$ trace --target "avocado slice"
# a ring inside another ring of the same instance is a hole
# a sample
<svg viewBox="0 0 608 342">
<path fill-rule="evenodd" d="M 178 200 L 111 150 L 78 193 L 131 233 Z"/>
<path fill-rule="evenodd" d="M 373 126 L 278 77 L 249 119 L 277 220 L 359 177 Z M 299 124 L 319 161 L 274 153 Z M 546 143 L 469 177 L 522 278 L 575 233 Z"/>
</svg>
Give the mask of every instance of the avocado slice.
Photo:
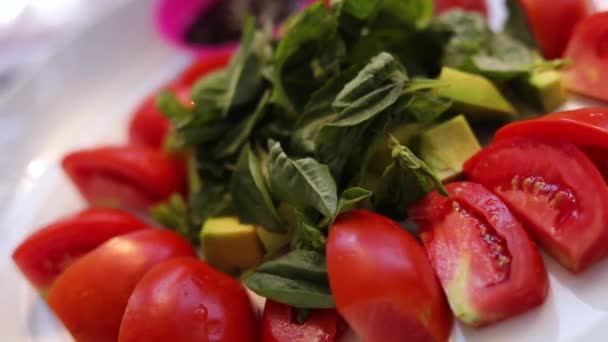
<svg viewBox="0 0 608 342">
<path fill-rule="evenodd" d="M 291 239 L 291 234 L 279 234 L 270 232 L 262 227 L 256 227 L 256 232 L 266 252 L 267 253 L 271 254 L 275 252 L 290 243 Z"/>
<path fill-rule="evenodd" d="M 451 119 L 428 129 L 421 134 L 420 139 L 419 152 L 421 159 L 435 171 L 440 180 L 444 182 L 452 180 L 461 174 L 464 162 L 471 157 L 482 148 L 466 119 L 463 115 L 459 115 Z"/>
<path fill-rule="evenodd" d="M 469 119 L 477 121 L 497 119 L 503 120 L 513 118 L 518 114 L 513 106 L 507 101 L 492 82 L 482 76 L 446 67 L 443 67 L 439 79 L 446 85 L 436 89 L 438 94 L 453 101 L 452 109 L 458 112 L 466 113 Z"/>
<path fill-rule="evenodd" d="M 528 102 L 532 105 L 546 112 L 551 112 L 565 102 L 567 98 L 567 93 L 562 81 L 562 74 L 560 71 L 551 69 L 532 73 L 528 75 L 519 78 L 515 81 L 514 90 Z"/>
<path fill-rule="evenodd" d="M 200 237 L 201 243 L 201 248 L 205 259 L 208 263 L 221 271 L 233 275 L 237 275 L 241 272 L 257 265 L 261 262 L 264 255 L 264 250 L 259 240 L 256 227 L 252 225 L 241 224 L 236 217 L 218 217 L 207 219 L 203 225 Z"/>
</svg>

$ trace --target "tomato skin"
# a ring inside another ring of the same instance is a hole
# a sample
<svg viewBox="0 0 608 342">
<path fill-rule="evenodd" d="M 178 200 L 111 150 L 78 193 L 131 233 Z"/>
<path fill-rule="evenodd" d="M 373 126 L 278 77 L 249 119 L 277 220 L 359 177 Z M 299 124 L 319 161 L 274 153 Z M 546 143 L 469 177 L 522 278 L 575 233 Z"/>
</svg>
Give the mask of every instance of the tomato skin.
<svg viewBox="0 0 608 342">
<path fill-rule="evenodd" d="M 603 176 L 608 180 L 608 108 L 585 108 L 553 113 L 533 119 L 514 122 L 505 126 L 498 130 L 494 138 L 494 141 L 509 139 L 513 137 L 535 137 L 556 140 L 563 140 L 571 142 L 577 145 L 589 156 Z"/>
<path fill-rule="evenodd" d="M 548 253 L 558 260 L 563 266 L 573 272 L 579 272 L 606 254 L 608 247 L 608 188 L 600 173 L 589 158 L 579 149 L 571 143 L 528 138 L 512 138 L 495 142 L 484 149 L 464 164 L 464 172 L 469 179 L 482 184 L 500 197 L 528 231 Z"/>
<path fill-rule="evenodd" d="M 181 256 L 194 257 L 195 253 L 189 242 L 173 232 L 161 229 L 149 229 L 128 234 L 111 239 L 75 262 L 60 275 L 48 292 L 47 303 L 77 341 L 117 341 L 121 319 L 130 296 L 139 281 L 149 269 L 167 259 Z"/>
<path fill-rule="evenodd" d="M 183 161 L 163 151 L 141 146 L 106 146 L 89 149 L 81 150 L 70 153 L 63 158 L 62 165 L 65 172 L 76 186 L 83 197 L 93 206 L 105 206 L 144 210 L 150 206 L 165 199 L 173 193 L 178 192 L 184 193 L 186 186 L 186 173 L 185 166 Z"/>
<path fill-rule="evenodd" d="M 16 248 L 12 255 L 13 260 L 23 274 L 33 286 L 43 293 L 48 289 L 56 278 L 71 264 L 77 259 L 89 252 L 107 240 L 116 236 L 125 234 L 148 227 L 146 223 L 129 213 L 114 209 L 91 208 L 70 216 L 62 218 L 43 227 L 31 235 Z"/>
<path fill-rule="evenodd" d="M 411 235 L 394 222 L 380 215 L 364 210 L 355 210 L 340 216 L 331 227 L 327 247 L 327 264 L 331 289 L 335 299 L 338 311 L 361 338 L 365 341 L 373 342 L 408 341 L 445 341 L 449 340 L 452 324 L 452 315 L 440 286 L 424 250 Z"/>
<path fill-rule="evenodd" d="M 421 227 L 422 231 L 420 235 L 433 266 L 442 284 L 454 313 L 464 323 L 475 326 L 487 325 L 526 311 L 543 303 L 548 290 L 548 278 L 540 255 L 520 224 L 501 200 L 480 184 L 468 182 L 459 182 L 446 185 L 450 197 L 443 196 L 435 191 L 407 210 L 410 217 Z"/>
<path fill-rule="evenodd" d="M 594 9 L 593 2 L 588 0 L 553 0 L 548 7 L 546 0 L 518 0 L 524 12 L 531 29 L 532 33 L 544 56 L 549 59 L 553 59 L 561 57 L 564 52 L 576 25 L 586 17 L 592 13 Z"/>
<path fill-rule="evenodd" d="M 608 79 L 608 11 L 604 11 L 587 17 L 577 24 L 565 52 L 565 56 L 574 62 L 565 70 L 564 77 L 564 83 L 568 89 L 574 92 L 602 100 L 608 101 L 608 88 L 605 80 Z"/>
<path fill-rule="evenodd" d="M 240 283 L 198 259 L 183 257 L 166 261 L 152 268 L 138 283 L 130 298 L 120 327 L 119 342 L 162 342 L 166 341 L 179 342 L 195 342 L 199 341 L 220 342 L 238 342 L 257 341 L 258 332 L 256 316 L 247 293 Z"/>
<path fill-rule="evenodd" d="M 472 11 L 477 12 L 487 17 L 488 13 L 487 5 L 485 0 L 435 0 L 435 13 L 440 14 L 446 11 L 456 8 L 460 8 L 466 11 Z"/>
<path fill-rule="evenodd" d="M 336 311 L 331 309 L 322 309 L 312 310 L 303 324 L 299 324 L 295 319 L 293 310 L 290 306 L 267 299 L 264 307 L 264 311 L 262 321 L 262 337 L 261 342 L 334 342 L 338 333 L 338 326 L 340 323 L 340 318 Z"/>
</svg>

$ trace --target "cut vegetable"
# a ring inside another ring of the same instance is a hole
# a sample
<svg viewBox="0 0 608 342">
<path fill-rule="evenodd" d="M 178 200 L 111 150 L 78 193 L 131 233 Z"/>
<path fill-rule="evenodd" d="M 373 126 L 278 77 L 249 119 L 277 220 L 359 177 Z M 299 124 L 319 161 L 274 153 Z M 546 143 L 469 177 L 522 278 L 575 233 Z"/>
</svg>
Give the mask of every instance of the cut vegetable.
<svg viewBox="0 0 608 342">
<path fill-rule="evenodd" d="M 408 210 L 409 217 L 421 227 L 422 231 L 420 235 L 435 271 L 441 282 L 453 312 L 465 324 L 476 326 L 487 325 L 523 312 L 543 303 L 548 289 L 548 278 L 540 255 L 520 224 L 501 200 L 481 185 L 469 182 L 460 182 L 446 185 L 450 198 L 434 192 Z"/>
<path fill-rule="evenodd" d="M 608 250 L 608 188 L 600 173 L 586 155 L 571 143 L 547 141 L 527 138 L 512 138 L 499 141 L 485 148 L 465 164 L 464 172 L 471 180 L 481 183 L 500 197 L 546 251 L 568 269 L 574 272 L 581 271 L 605 255 Z"/>
<path fill-rule="evenodd" d="M 567 93 L 564 85 L 562 81 L 562 72 L 550 69 L 537 72 L 533 72 L 529 75 L 523 76 L 516 80 L 514 86 L 514 91 L 531 104 L 545 112 L 550 112 L 565 102 L 567 98 Z"/>
</svg>

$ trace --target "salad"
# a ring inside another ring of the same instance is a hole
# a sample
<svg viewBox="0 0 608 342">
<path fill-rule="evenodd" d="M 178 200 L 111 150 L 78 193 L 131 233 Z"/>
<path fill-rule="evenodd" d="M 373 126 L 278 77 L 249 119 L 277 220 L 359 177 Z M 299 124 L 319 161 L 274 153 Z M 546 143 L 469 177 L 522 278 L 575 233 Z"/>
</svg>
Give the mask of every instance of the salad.
<svg viewBox="0 0 608 342">
<path fill-rule="evenodd" d="M 14 262 L 77 341 L 336 341 L 350 328 L 364 341 L 448 341 L 455 321 L 476 328 L 498 323 L 544 304 L 550 285 L 539 247 L 571 273 L 581 273 L 608 254 L 608 108 L 590 108 L 550 113 L 566 101 L 569 91 L 608 101 L 608 89 L 602 83 L 608 64 L 608 12 L 595 12 L 586 1 L 567 0 L 547 9 L 534 0 L 509 1 L 510 16 L 504 31 L 494 32 L 487 27 L 485 2 L 412 0 L 339 0 L 317 2 L 285 19 L 279 31 L 252 18 L 244 19 L 238 48 L 218 50 L 199 59 L 168 84 L 145 99 L 135 111 L 128 127 L 129 142 L 121 146 L 103 146 L 71 152 L 62 159 L 63 170 L 91 207 L 42 227 L 19 245 L 13 254 Z M 261 316 L 250 301 L 248 290 L 266 299 Z M 572 23 L 554 19 L 568 16 Z"/>
</svg>

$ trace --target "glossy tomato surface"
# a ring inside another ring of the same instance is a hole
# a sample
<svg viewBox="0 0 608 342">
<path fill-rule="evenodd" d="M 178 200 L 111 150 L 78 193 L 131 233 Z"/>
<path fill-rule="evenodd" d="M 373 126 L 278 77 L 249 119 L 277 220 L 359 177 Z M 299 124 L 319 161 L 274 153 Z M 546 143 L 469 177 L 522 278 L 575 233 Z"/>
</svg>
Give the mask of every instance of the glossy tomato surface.
<svg viewBox="0 0 608 342">
<path fill-rule="evenodd" d="M 163 151 L 141 146 L 106 146 L 72 152 L 63 158 L 62 165 L 64 170 L 86 200 L 92 205 L 128 208 L 133 209 L 146 209 L 151 205 L 164 200 L 174 192 L 185 192 L 186 173 L 183 161 Z"/>
<path fill-rule="evenodd" d="M 44 292 L 63 271 L 77 259 L 95 248 L 110 238 L 146 228 L 146 223 L 129 213 L 124 211 L 113 209 L 92 209 L 84 210 L 76 214 L 62 218 L 45 226 L 31 235 L 17 247 L 12 256 L 15 263 L 27 279 L 39 290 Z"/>
<path fill-rule="evenodd" d="M 207 264 L 195 258 L 174 258 L 158 265 L 152 269 L 141 279 L 130 298 L 121 324 L 119 342 L 163 342 L 167 341 L 178 342 L 196 342 L 200 341 L 219 342 L 245 342 L 258 340 L 257 320 L 251 303 L 246 291 L 238 281 L 214 269 Z"/>
<path fill-rule="evenodd" d="M 267 300 L 264 307 L 264 311 L 261 325 L 262 333 L 262 342 L 334 342 L 338 333 L 338 326 L 340 323 L 340 318 L 336 311 L 332 309 L 323 309 L 311 310 L 306 319 L 303 323 L 297 322 L 295 309 L 287 305 L 275 302 L 271 300 Z"/>
<path fill-rule="evenodd" d="M 580 22 L 575 28 L 566 50 L 565 57 L 572 59 L 572 64 L 566 70 L 564 76 L 564 81 L 567 88 L 572 91 L 602 100 L 608 101 L 608 88 L 606 85 L 606 79 L 608 79 L 608 11 L 591 15 Z"/>
<path fill-rule="evenodd" d="M 139 281 L 147 271 L 157 264 L 168 259 L 181 256 L 194 257 L 195 253 L 189 242 L 173 232 L 159 229 L 148 229 L 113 238 L 103 244 L 93 251 L 76 261 L 59 276 L 48 292 L 48 304 L 76 340 L 81 341 L 102 341 L 113 342 L 117 341 L 121 319 L 130 296 Z"/>
<path fill-rule="evenodd" d="M 462 9 L 462 10 L 479 12 L 485 16 L 487 16 L 488 12 L 486 0 L 435 0 L 435 13 L 440 14 L 446 11 L 458 8 Z"/>
<path fill-rule="evenodd" d="M 503 127 L 497 131 L 494 140 L 497 141 L 507 139 L 514 137 L 538 137 L 571 142 L 577 145 L 589 156 L 603 176 L 608 180 L 608 108 L 584 108 L 573 110 L 553 113 L 533 119 L 514 122 Z"/>
<path fill-rule="evenodd" d="M 542 303 L 548 290 L 548 280 L 544 265 L 539 253 L 523 228 L 500 199 L 480 184 L 469 182 L 458 182 L 446 185 L 449 197 L 443 196 L 435 191 L 409 209 L 408 214 L 422 229 L 420 235 L 428 255 L 446 293 L 453 312 L 464 323 L 475 326 L 486 325 L 509 317 L 528 310 Z"/>
<path fill-rule="evenodd" d="M 171 125 L 169 121 L 160 111 L 156 105 L 156 99 L 157 93 L 155 92 L 143 100 L 137 107 L 132 116 L 129 126 L 129 143 L 135 145 L 140 145 L 158 149 L 162 148 L 165 140 L 170 131 Z M 179 85 L 168 87 L 168 90 L 173 91 L 183 105 L 190 107 L 193 105 L 189 95 L 190 87 Z"/>
<path fill-rule="evenodd" d="M 602 176 L 589 158 L 578 148 L 571 143 L 527 138 L 512 138 L 496 142 L 484 149 L 464 164 L 464 172 L 469 179 L 482 184 L 500 197 L 507 205 L 528 231 L 545 249 L 565 267 L 574 272 L 579 272 L 606 254 L 608 247 L 608 189 Z"/>
<path fill-rule="evenodd" d="M 364 210 L 355 210 L 347 213 L 339 217 L 330 229 L 327 250 L 327 263 L 331 290 L 336 302 L 338 311 L 356 333 L 365 341 L 373 342 L 410 341 L 447 341 L 452 327 L 452 316 L 439 283 L 423 248 L 410 234 L 394 222 L 383 216 Z"/>
<path fill-rule="evenodd" d="M 543 54 L 546 58 L 551 59 L 562 57 L 575 26 L 594 11 L 593 0 L 552 0 L 548 3 L 547 0 L 518 0 L 524 12 L 533 35 Z"/>
</svg>

